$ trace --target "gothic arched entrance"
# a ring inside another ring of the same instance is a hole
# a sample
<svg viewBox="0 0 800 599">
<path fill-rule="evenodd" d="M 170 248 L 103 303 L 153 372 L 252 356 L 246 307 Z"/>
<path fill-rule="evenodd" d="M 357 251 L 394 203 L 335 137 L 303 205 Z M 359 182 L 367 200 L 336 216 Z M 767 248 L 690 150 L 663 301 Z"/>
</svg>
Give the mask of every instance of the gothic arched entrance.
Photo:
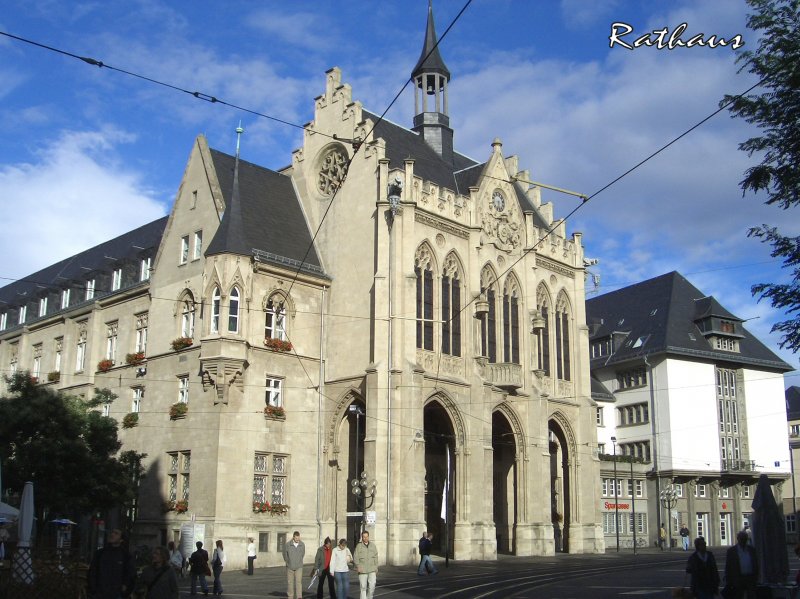
<svg viewBox="0 0 800 599">
<path fill-rule="evenodd" d="M 516 552 L 515 527 L 518 520 L 517 515 L 517 484 L 516 441 L 514 433 L 508 420 L 502 412 L 496 410 L 492 416 L 493 481 L 493 514 L 496 532 L 498 553 L 512 553 Z"/>
<path fill-rule="evenodd" d="M 452 555 L 454 523 L 456 506 L 454 501 L 455 479 L 456 474 L 454 454 L 456 440 L 452 422 L 447 411 L 437 399 L 427 404 L 424 409 L 425 469 L 425 520 L 427 530 L 434 534 L 433 545 L 434 551 L 444 554 L 445 547 L 449 545 Z M 448 502 L 449 510 L 448 516 L 449 528 L 445 528 L 445 522 L 442 518 L 442 508 L 445 484 L 449 480 Z"/>
<path fill-rule="evenodd" d="M 551 419 L 548 424 L 548 433 L 550 460 L 550 477 L 551 517 L 554 533 L 555 552 L 569 552 L 570 494 L 571 483 L 569 466 L 570 460 L 570 447 L 567 441 L 567 435 L 559 422 L 555 419 Z"/>
<path fill-rule="evenodd" d="M 361 508 L 355 495 L 352 494 L 350 481 L 359 477 L 364 470 L 364 441 L 366 434 L 366 408 L 364 403 L 360 398 L 353 396 L 353 401 L 346 407 L 339 423 L 338 438 L 338 464 L 337 471 L 335 507 L 337 527 L 336 534 L 347 538 L 353 548 L 360 539 L 361 515 L 354 515 L 360 512 Z"/>
</svg>

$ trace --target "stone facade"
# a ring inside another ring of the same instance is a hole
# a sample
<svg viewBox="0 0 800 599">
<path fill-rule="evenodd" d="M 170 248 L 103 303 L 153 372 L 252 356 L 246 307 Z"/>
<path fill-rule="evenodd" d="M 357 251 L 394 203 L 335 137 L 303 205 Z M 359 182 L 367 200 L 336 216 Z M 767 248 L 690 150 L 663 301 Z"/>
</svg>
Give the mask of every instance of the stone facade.
<svg viewBox="0 0 800 599">
<path fill-rule="evenodd" d="M 0 363 L 26 370 L 40 345 L 44 364 L 54 364 L 56 347 L 63 347 L 57 388 L 77 394 L 106 386 L 120 396 L 108 409 L 117 420 L 136 410 L 139 425 L 120 431 L 125 447 L 148 453 L 134 535 L 150 544 L 189 536 L 225 540 L 230 568 L 243 567 L 248 535 L 259 544 L 258 566 L 281 564 L 280 541 L 299 529 L 310 549 L 324 536 L 353 538 L 363 512 L 383 563 L 417 563 L 416 544 L 423 530 L 435 531 L 435 550 L 458 559 L 496 559 L 499 552 L 528 555 L 605 550 L 598 514 L 599 475 L 584 299 L 584 260 L 580 234 L 568 236 L 526 171 L 494 141 L 481 164 L 453 152 L 452 162 L 426 143 L 422 134 L 379 120 L 360 105 L 336 68 L 327 73 L 324 93 L 315 99 L 315 114 L 288 168 L 276 174 L 209 149 L 202 135 L 195 141 L 172 210 L 155 245 L 150 279 L 0 331 Z M 299 203 L 305 235 L 316 233 L 311 254 L 319 259 L 316 267 L 302 253 L 279 249 L 258 227 L 279 216 L 283 201 Z M 289 180 L 296 197 L 287 199 L 257 186 L 253 177 Z M 94 365 L 107 356 L 109 323 L 117 323 L 116 355 L 111 369 L 97 372 Z M 120 357 L 137 349 L 145 313 L 147 334 L 144 363 L 128 364 Z M 86 330 L 86 367 L 73 368 L 81 330 Z M 362 471 L 367 473 L 363 504 L 349 490 Z M 176 402 L 188 404 L 186 416 L 170 419 L 170 407 Z M 449 505 L 447 527 L 441 517 L 443 495 Z M 263 239 L 263 246 L 244 247 L 242 239 Z M 184 499 L 187 511 L 164 510 Z M 172 348 L 178 338 L 186 338 L 187 348 Z"/>
</svg>

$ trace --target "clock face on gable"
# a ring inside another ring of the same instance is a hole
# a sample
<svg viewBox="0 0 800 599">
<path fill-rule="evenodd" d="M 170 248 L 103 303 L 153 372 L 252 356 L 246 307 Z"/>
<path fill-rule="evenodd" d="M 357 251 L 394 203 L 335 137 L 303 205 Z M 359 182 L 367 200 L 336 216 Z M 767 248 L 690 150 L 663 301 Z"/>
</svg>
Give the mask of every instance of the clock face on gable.
<svg viewBox="0 0 800 599">
<path fill-rule="evenodd" d="M 497 211 L 500 212 L 504 210 L 506 202 L 505 198 L 502 192 L 496 189 L 492 196 L 492 204 Z"/>
</svg>

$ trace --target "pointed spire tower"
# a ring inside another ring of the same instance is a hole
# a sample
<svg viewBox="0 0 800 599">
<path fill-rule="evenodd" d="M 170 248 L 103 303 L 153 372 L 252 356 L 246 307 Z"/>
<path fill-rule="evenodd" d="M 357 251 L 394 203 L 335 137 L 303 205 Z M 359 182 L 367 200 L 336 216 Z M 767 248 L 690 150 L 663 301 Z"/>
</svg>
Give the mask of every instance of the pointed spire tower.
<svg viewBox="0 0 800 599">
<path fill-rule="evenodd" d="M 205 252 L 206 256 L 225 253 L 244 255 L 250 255 L 253 249 L 247 245 L 244 227 L 244 218 L 242 212 L 242 205 L 239 186 L 239 163 L 241 135 L 244 131 L 240 122 L 236 130 L 237 135 L 236 148 L 233 169 L 233 181 L 230 199 L 227 203 L 217 232 Z"/>
<path fill-rule="evenodd" d="M 425 38 L 421 55 L 411 75 L 414 83 L 415 97 L 415 114 L 413 122 L 413 130 L 421 134 L 427 143 L 448 163 L 453 163 L 453 131 L 449 126 L 447 87 L 450 79 L 450 73 L 443 60 L 438 48 L 431 0 L 429 1 L 427 24 Z"/>
</svg>

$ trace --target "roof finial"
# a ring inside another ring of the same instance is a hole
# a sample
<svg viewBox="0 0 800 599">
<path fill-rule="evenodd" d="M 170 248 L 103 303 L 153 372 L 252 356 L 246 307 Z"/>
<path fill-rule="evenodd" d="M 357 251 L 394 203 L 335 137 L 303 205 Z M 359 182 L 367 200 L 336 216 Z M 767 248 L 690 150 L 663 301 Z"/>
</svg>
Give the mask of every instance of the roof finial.
<svg viewBox="0 0 800 599">
<path fill-rule="evenodd" d="M 241 124 L 241 120 L 240 119 L 238 127 L 236 129 L 237 136 L 236 149 L 236 158 L 240 157 L 239 156 L 240 150 L 240 144 L 241 136 L 244 131 Z"/>
</svg>

